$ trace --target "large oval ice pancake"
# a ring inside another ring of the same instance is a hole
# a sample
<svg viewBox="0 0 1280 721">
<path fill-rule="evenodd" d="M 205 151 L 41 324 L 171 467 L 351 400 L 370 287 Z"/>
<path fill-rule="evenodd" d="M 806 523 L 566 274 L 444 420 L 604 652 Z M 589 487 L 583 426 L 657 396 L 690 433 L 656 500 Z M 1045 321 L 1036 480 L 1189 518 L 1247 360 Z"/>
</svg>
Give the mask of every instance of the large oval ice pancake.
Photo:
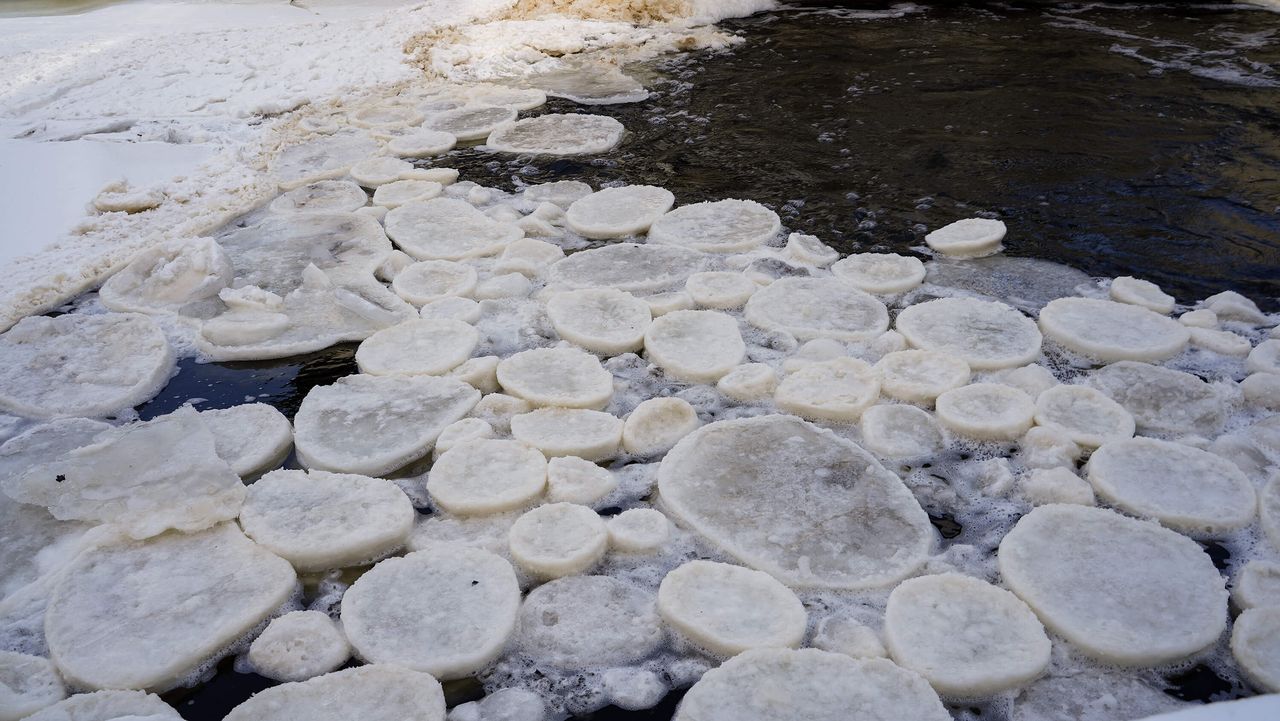
<svg viewBox="0 0 1280 721">
<path fill-rule="evenodd" d="M 1039 355 L 1042 337 L 1034 322 L 1011 307 L 997 302 L 958 297 L 933 300 L 908 307 L 898 315 L 894 326 L 913 347 L 948 353 L 966 362 L 974 371 L 1016 367 L 1030 363 Z"/>
<path fill-rule="evenodd" d="M 923 562 L 933 543 L 933 530 L 925 513 L 903 483 L 858 445 L 792 416 L 775 415 L 712 423 L 683 438 L 666 456 L 659 469 L 660 502 L 676 519 L 746 565 L 768 572 L 791 587 L 861 589 L 883 585 L 905 577 Z"/>
<path fill-rule="evenodd" d="M 684 283 L 689 276 L 703 269 L 707 257 L 700 252 L 676 246 L 644 245 L 629 243 L 615 243 L 603 247 L 577 252 L 553 264 L 549 271 L 549 280 L 551 284 L 573 288 L 613 288 L 623 291 L 642 293 L 654 292 Z"/>
<path fill-rule="evenodd" d="M 395 666 L 375 664 L 333 672 L 302 682 L 288 683 L 264 690 L 238 706 L 225 717 L 225 721 L 346 721 L 359 718 L 363 721 L 443 721 L 445 717 L 445 699 L 440 684 L 428 674 L 412 671 Z"/>
<path fill-rule="evenodd" d="M 1139 306 L 1092 298 L 1061 298 L 1051 302 L 1042 309 L 1039 319 L 1040 329 L 1049 337 L 1072 351 L 1103 362 L 1127 360 L 1138 361 L 1160 361 L 1171 357 L 1185 349 L 1190 337 L 1188 329 L 1179 322 Z"/>
<path fill-rule="evenodd" d="M 865 340 L 878 336 L 887 329 L 889 322 L 887 309 L 880 301 L 848 282 L 837 278 L 782 278 L 755 293 L 745 304 L 745 318 L 750 324 L 763 329 L 789 332 L 798 339 L 831 338 L 844 341 Z"/>
</svg>

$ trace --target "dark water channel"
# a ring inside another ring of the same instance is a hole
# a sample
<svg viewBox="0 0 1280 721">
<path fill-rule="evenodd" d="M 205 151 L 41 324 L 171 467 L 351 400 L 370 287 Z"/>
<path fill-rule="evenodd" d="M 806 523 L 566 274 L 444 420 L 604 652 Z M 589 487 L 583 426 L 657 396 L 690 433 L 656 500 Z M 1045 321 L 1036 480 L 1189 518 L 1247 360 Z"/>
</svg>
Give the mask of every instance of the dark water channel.
<svg viewBox="0 0 1280 721">
<path fill-rule="evenodd" d="M 923 243 L 923 233 L 959 218 L 985 213 L 1008 223 L 1007 254 L 1055 260 L 1098 276 L 1134 275 L 1155 281 L 1184 303 L 1233 288 L 1275 311 L 1280 293 L 1280 16 L 1242 6 L 984 3 L 892 6 L 887 3 L 845 3 L 838 7 L 808 4 L 725 24 L 746 40 L 729 51 L 696 54 L 633 69 L 656 93 L 644 103 L 590 109 L 619 118 L 632 133 L 612 154 L 587 160 L 499 159 L 471 148 L 454 151 L 437 163 L 459 168 L 464 179 L 503 188 L 561 179 L 658 184 L 673 190 L 679 204 L 726 197 L 752 198 L 776 209 L 789 229 L 817 235 L 843 251 L 906 251 Z M 259 400 L 292 415 L 308 389 L 354 372 L 353 346 L 345 345 L 298 359 L 267 363 L 201 364 L 186 360 L 166 391 L 140 409 L 144 418 L 168 412 L 192 398 L 203 409 Z M 270 681 L 236 673 L 227 661 L 208 684 L 168 695 L 188 721 L 214 721 Z M 1208 669 L 1199 668 L 1169 679 L 1169 694 L 1198 701 L 1240 693 Z M 675 693 L 654 710 L 631 713 L 606 708 L 593 719 L 670 719 L 679 695 Z M 577 110 L 568 101 L 553 101 L 542 112 Z"/>
</svg>

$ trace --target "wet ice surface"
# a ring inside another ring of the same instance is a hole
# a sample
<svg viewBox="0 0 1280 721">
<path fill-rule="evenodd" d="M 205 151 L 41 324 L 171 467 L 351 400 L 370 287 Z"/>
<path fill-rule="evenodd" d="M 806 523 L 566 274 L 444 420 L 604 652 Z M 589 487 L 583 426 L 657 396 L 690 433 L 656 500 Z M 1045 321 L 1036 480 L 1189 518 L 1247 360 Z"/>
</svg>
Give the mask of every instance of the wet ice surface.
<svg viewBox="0 0 1280 721">
<path fill-rule="evenodd" d="M 1060 76 L 1047 58 L 1030 73 L 1027 63 L 991 65 L 975 51 L 972 33 L 963 43 L 952 23 L 979 33 L 979 43 L 1003 41 L 1011 34 L 1046 34 L 1021 48 L 1032 56 L 1049 46 L 1071 44 L 1093 59 L 1098 82 L 1105 76 L 1109 94 L 1138 93 L 1168 110 L 1181 110 L 1180 120 L 1230 150 L 1246 168 L 1258 169 L 1270 150 L 1261 146 L 1238 152 L 1239 136 L 1270 117 L 1265 107 L 1248 106 L 1257 90 L 1234 89 L 1228 105 L 1251 119 L 1242 128 L 1214 124 L 1227 118 L 1223 105 L 1213 107 L 1213 120 L 1202 119 L 1203 108 L 1169 101 L 1225 91 L 1196 74 L 1171 66 L 1161 77 L 1132 77 L 1131 56 L 1096 45 L 1098 31 L 1062 21 L 1059 14 L 934 9 L 897 19 L 879 17 L 874 23 L 847 16 L 781 14 L 737 23 L 752 40 L 729 54 L 682 61 L 658 70 L 676 80 L 654 82 L 655 98 L 633 106 L 605 106 L 591 111 L 616 117 L 635 135 L 620 148 L 592 159 L 506 158 L 470 148 L 458 149 L 433 163 L 460 168 L 463 180 L 510 191 L 523 183 L 556 179 L 584 179 L 598 189 L 603 183 L 651 183 L 674 191 L 678 205 L 744 196 L 764 203 L 778 212 L 786 229 L 815 233 L 842 252 L 894 252 L 925 258 L 920 253 L 925 228 L 933 230 L 958 217 L 998 214 L 1012 228 L 1004 242 L 1013 258 L 930 263 L 928 285 L 907 298 L 879 297 L 877 304 L 888 304 L 890 327 L 899 307 L 929 300 L 933 295 L 976 294 L 1034 314 L 1051 299 L 1081 291 L 1101 299 L 1107 295 L 1088 276 L 1056 265 L 1034 264 L 1028 268 L 1017 255 L 1063 260 L 1094 276 L 1130 274 L 1155 280 L 1184 304 L 1231 286 L 1262 302 L 1265 310 L 1273 310 L 1275 289 L 1265 283 L 1277 273 L 1274 247 L 1265 244 L 1275 222 L 1248 205 L 1256 198 L 1274 197 L 1275 180 L 1264 174 L 1247 183 L 1235 174 L 1210 179 L 1187 178 L 1188 173 L 1212 173 L 1178 154 L 1213 152 L 1174 135 L 1126 138 L 1126 147 L 1108 146 L 1115 132 L 1125 132 L 1125 119 L 1091 106 L 1085 125 L 1061 119 L 1068 130 L 1046 137 L 1046 128 L 1027 103 L 1041 93 L 1050 96 L 1069 85 L 1079 92 L 1079 77 Z M 597 583 L 590 593 L 566 594 L 557 606 L 550 581 L 535 596 L 565 618 L 549 618 L 527 601 L 522 613 L 546 625 L 537 631 L 518 631 L 510 655 L 480 672 L 480 685 L 491 691 L 509 685 L 532 687 L 561 713 L 585 713 L 604 706 L 594 718 L 670 718 L 680 692 L 721 659 L 696 652 L 697 634 L 654 642 L 654 632 L 643 619 L 632 635 L 598 636 L 598 630 L 638 616 L 626 604 L 652 602 L 664 574 L 696 556 L 739 564 L 768 556 L 751 544 L 790 543 L 788 528 L 765 528 L 757 538 L 727 534 L 725 529 L 691 523 L 685 508 L 684 529 L 674 528 L 668 538 L 628 546 L 613 539 L 613 525 L 622 509 L 642 509 L 657 478 L 657 464 L 640 462 L 668 442 L 627 444 L 627 429 L 610 425 L 589 448 L 580 436 L 565 437 L 563 424 L 515 422 L 515 437 L 532 432 L 547 455 L 563 452 L 567 443 L 579 455 L 610 459 L 612 485 L 574 477 L 570 469 L 548 470 L 549 499 L 559 478 L 561 491 L 572 496 L 554 499 L 586 504 L 614 518 L 607 523 L 609 550 L 601 552 L 600 528 L 589 528 L 575 548 L 551 548 L 561 554 L 540 563 L 528 553 L 549 540 L 574 540 L 574 532 L 539 536 L 544 527 L 512 539 L 507 534 L 521 514 L 506 502 L 478 508 L 493 515 L 450 517 L 439 500 L 422 495 L 420 475 L 426 464 L 391 474 L 421 512 L 440 522 L 493 522 L 473 543 L 491 554 L 484 563 L 497 566 L 494 556 L 513 562 L 522 588 L 604 555 L 604 562 L 588 573 L 603 573 L 618 581 Z M 906 521 L 885 519 L 879 528 L 907 539 L 912 548 L 886 575 L 919 565 L 918 573 L 939 574 L 950 570 L 998 582 L 993 550 L 1018 517 L 1046 497 L 1046 486 L 1024 471 L 1064 471 L 1073 477 L 1078 439 L 1048 425 L 1046 436 L 1015 451 L 1014 444 L 953 442 L 950 451 L 932 452 L 927 432 L 901 460 L 884 451 L 883 462 L 903 480 L 884 487 L 882 479 L 871 491 L 909 499 L 908 491 L 933 521 L 903 505 Z M 1100 699 L 1101 718 L 1141 715 L 1176 705 L 1177 700 L 1219 699 L 1247 693 L 1223 637 L 1206 654 L 1175 665 L 1133 672 L 1095 665 L 1062 646 L 1049 661 L 1049 674 L 1025 691 L 949 707 L 955 718 L 1046 719 L 1064 711 L 1063 699 L 1087 705 L 1094 699 L 1111 697 L 1112 708 Z M 1245 430 L 1259 413 L 1240 413 L 1239 399 L 1232 397 L 1220 379 L 1240 380 L 1248 368 L 1243 361 L 1201 350 L 1182 352 L 1168 364 L 1184 373 L 1186 383 L 1174 382 L 1177 407 L 1193 412 L 1183 419 L 1154 405 L 1160 396 L 1122 380 L 1123 394 L 1105 381 L 1105 374 L 1084 372 L 1088 362 L 1048 343 L 1041 359 L 1061 380 L 1076 381 L 1089 374 L 1090 384 L 1108 392 L 1110 386 L 1121 406 L 1133 415 L 1142 434 L 1208 446 L 1215 440 L 1247 456 L 1261 469 L 1276 462 L 1279 448 L 1265 440 L 1265 429 Z M 189 400 L 203 410 L 259 400 L 278 407 L 291 418 L 313 386 L 328 386 L 356 370 L 353 345 L 339 345 L 302 358 L 202 365 L 185 358 L 177 376 L 158 397 L 139 408 L 140 417 L 149 420 Z M 756 405 L 724 403 L 708 384 L 720 376 L 721 362 L 703 363 L 698 348 L 677 344 L 671 371 L 692 356 L 692 385 L 667 378 L 624 348 L 606 348 L 611 358 L 600 365 L 616 379 L 617 389 L 612 400 L 590 382 L 583 387 L 546 387 L 548 372 L 525 368 L 524 381 L 512 378 L 507 393 L 520 389 L 532 401 L 573 396 L 575 406 L 606 403 L 610 418 L 636 413 L 637 402 L 665 392 L 691 405 L 701 423 L 767 412 L 781 405 L 770 386 Z M 741 321 L 745 357 L 735 362 L 755 364 L 777 378 L 784 357 L 793 376 L 824 390 L 840 365 L 867 363 L 904 348 L 890 335 L 883 346 L 872 346 L 883 338 L 871 304 L 873 332 L 862 338 L 844 338 L 841 351 L 859 356 L 843 361 L 825 356 L 830 347 L 790 342 L 774 328 L 767 332 Z M 494 359 L 469 370 L 468 382 L 481 385 L 503 380 L 498 361 L 555 339 L 554 324 L 536 311 L 536 301 L 522 297 L 485 300 L 478 305 L 484 333 L 472 355 Z M 365 661 L 406 660 L 440 676 L 466 675 L 484 665 L 495 642 L 490 638 L 468 649 L 476 658 L 444 660 L 413 657 L 421 644 L 396 649 L 404 640 L 383 608 L 362 615 L 359 604 L 352 604 L 351 617 L 364 624 L 356 651 Z M 189 719 L 219 719 L 251 693 L 270 683 L 257 676 L 230 669 L 230 660 L 196 686 L 172 692 L 167 698 Z M 863 624 L 877 636 L 883 623 L 886 594 L 873 591 L 862 595 L 806 589 L 799 594 L 808 617 L 806 636 L 842 623 Z M 1266 540 L 1247 534 L 1192 535 L 1203 544 L 1183 543 L 1198 560 L 1201 577 L 1211 556 L 1220 569 L 1234 576 Z M 796 79 L 778 56 L 822 47 L 832 57 L 835 69 L 858 68 L 840 89 L 826 85 L 831 78 L 802 78 L 817 92 L 794 97 Z M 306 579 L 299 604 L 338 616 L 338 597 L 357 572 Z M 1034 397 L 1037 373 L 1019 368 L 1019 375 L 992 373 L 975 366 L 975 381 L 1007 389 L 991 397 Z M 790 112 L 776 115 L 774 107 L 740 104 L 742 91 L 723 80 L 756 72 Z M 718 259 L 697 259 L 709 267 L 683 265 L 651 287 L 642 287 L 653 278 L 643 267 L 636 294 L 683 287 L 688 273 L 706 271 L 741 270 Z M 955 118 L 952 129 L 941 131 L 934 127 L 913 137 L 897 134 L 921 115 L 897 112 L 882 116 L 876 106 L 880 103 L 922 103 L 929 123 Z M 991 99 L 1010 90 L 986 88 L 990 74 L 1021 73 L 1017 102 L 1005 116 L 990 113 Z M 1157 187 L 1135 196 L 1132 188 L 1143 176 L 1124 164 L 1152 156 L 1169 163 Z M 1158 17 L 1140 11 L 1095 11 L 1097 27 L 1131 23 L 1161 25 Z M 508 434 L 498 416 L 510 421 L 533 410 L 526 405 L 498 414 L 477 405 L 470 420 L 484 419 L 504 439 Z M 490 694 L 488 702 L 456 711 L 460 721 L 504 704 L 519 707 L 522 700 L 509 694 Z M 477 684 L 463 679 L 446 684 L 445 693 L 451 706 L 479 695 Z M 796 559 L 796 569 L 771 569 L 776 575 L 804 579 L 841 570 L 806 566 L 810 558 Z M 488 213 L 484 193 L 470 193 L 464 185 L 444 193 L 480 207 L 496 224 L 515 220 Z M 826 276 L 815 259 L 805 260 L 811 267 L 775 262 L 769 273 Z M 1035 410 L 1013 402 L 1016 417 L 999 427 L 1016 438 Z M 1199 11 L 1198 22 L 1248 25 L 1248 15 Z M 774 131 L 757 134 L 755 127 L 772 127 L 796 144 L 794 153 L 779 153 Z M 1264 500 L 1264 525 L 1279 513 L 1280 485 L 1270 489 L 1270 505 Z M 390 572 L 368 578 L 397 592 L 412 570 L 402 571 L 399 584 Z M 969 415 L 992 416 L 993 403 L 980 399 L 965 406 Z M 1199 224 L 1209 222 L 1186 209 L 1197 204 L 1217 214 L 1210 232 Z M 866 384 L 856 384 L 847 415 L 857 417 Z M 1138 245 L 1152 242 L 1153 217 L 1159 217 L 1161 254 Z M 1198 600 L 1216 611 L 1220 600 L 1217 589 L 1201 590 Z M 864 413 L 861 435 L 872 436 L 877 423 L 906 423 L 906 420 L 869 420 Z M 1095 145 L 1110 147 L 1113 153 L 1081 163 L 1078 152 L 1095 153 Z M 1257 344 L 1261 334 L 1247 326 L 1226 326 Z M 927 530 L 932 545 L 927 558 L 914 552 Z M 573 112 L 577 106 L 552 100 L 546 112 Z M 606 275 L 590 272 L 572 276 L 574 281 L 600 282 Z M 668 688 L 677 690 L 650 711 L 622 711 L 652 705 Z M 1046 97 L 1041 107 L 1076 107 L 1060 98 Z M 859 439 L 852 425 L 834 424 L 840 436 Z M 1179 27 L 1143 28 L 1146 35 L 1187 31 Z M 1169 130 L 1162 118 L 1142 117 L 1146 125 Z M 1024 134 L 1039 125 L 1028 147 L 1016 148 Z M 585 597 L 593 601 L 582 609 L 563 599 Z M 733 681 L 717 681 L 722 692 L 734 695 Z M 785 488 L 765 500 L 786 504 Z M 1048 499 L 1068 500 L 1048 483 Z M 691 524 L 712 542 L 697 539 L 687 531 Z M 1244 199 L 1228 208 L 1216 196 Z M 1215 238 L 1214 244 L 1193 240 L 1199 232 Z M 1123 116 L 1126 98 L 1108 110 Z M 1079 182 L 1082 173 L 1097 174 L 1093 183 Z M 719 309 L 727 318 L 741 319 L 734 309 Z M 1028 195 L 1039 184 L 1047 200 Z M 1195 620 L 1216 629 L 1217 617 Z M 493 630 L 506 630 L 506 610 Z M 1054 171 L 1070 185 L 1053 186 Z M 595 576 L 568 576 L 571 585 Z M 618 658 L 607 658 L 609 649 L 622 647 Z M 452 541 L 472 544 L 461 531 Z M 1217 310 L 1226 318 L 1231 309 L 1219 303 Z M 410 539 L 409 551 L 426 550 Z M 598 418 L 580 409 L 584 422 Z M 698 511 L 732 512 L 723 506 Z M 570 252 L 587 244 L 565 243 Z M 884 57 L 892 56 L 894 67 L 884 67 Z M 954 431 L 968 428 L 963 422 L 951 424 Z M 285 464 L 292 469 L 299 465 L 293 456 Z M 973 72 L 972 87 L 961 76 Z M 734 456 L 722 459 L 730 470 Z"/>
</svg>

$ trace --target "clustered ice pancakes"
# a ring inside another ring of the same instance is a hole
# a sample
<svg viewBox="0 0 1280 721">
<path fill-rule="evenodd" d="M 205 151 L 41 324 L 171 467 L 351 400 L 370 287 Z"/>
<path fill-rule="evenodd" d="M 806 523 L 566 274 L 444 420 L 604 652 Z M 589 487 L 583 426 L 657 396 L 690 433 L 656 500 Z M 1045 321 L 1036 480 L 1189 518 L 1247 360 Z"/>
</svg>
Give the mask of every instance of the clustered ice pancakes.
<svg viewBox="0 0 1280 721">
<path fill-rule="evenodd" d="M 1263 691 L 1280 691 L 1280 421 L 1280 346 L 1275 319 L 1230 291 L 1186 306 L 1139 278 L 1079 283 L 1070 296 L 1009 304 L 970 289 L 956 263 L 999 262 L 1004 224 L 976 217 L 933 231 L 918 256 L 863 253 L 844 258 L 813 236 L 785 235 L 776 213 L 747 199 L 682 205 L 664 188 L 558 182 L 503 192 L 419 161 L 470 141 L 500 153 L 601 154 L 625 140 L 617 120 L 585 113 L 518 117 L 546 100 L 540 92 L 481 87 L 413 90 L 345 115 L 306 118 L 312 135 L 274 157 L 281 195 L 213 237 L 165 242 L 141 253 L 72 314 L 26 318 L 0 337 L 0 401 L 7 440 L 0 449 L 0 719 L 178 719 L 154 694 L 206 679 L 219 658 L 239 653 L 246 667 L 282 683 L 242 703 L 228 719 L 444 719 L 447 681 L 478 677 L 488 695 L 447 712 L 454 721 L 557 719 L 607 706 L 648 709 L 673 689 L 690 686 L 676 719 L 949 719 L 946 703 L 988 706 L 1007 719 L 1132 718 L 1178 705 L 1159 691 L 1159 675 L 1195 662 Z M 130 422 L 130 408 L 158 394 L 182 355 L 221 361 L 288 357 L 356 340 L 359 373 L 311 390 L 292 420 L 262 403 Z M 1198 542 L 1213 541 L 1230 551 L 1225 578 Z M 292 446 L 300 468 L 279 468 Z"/>
</svg>

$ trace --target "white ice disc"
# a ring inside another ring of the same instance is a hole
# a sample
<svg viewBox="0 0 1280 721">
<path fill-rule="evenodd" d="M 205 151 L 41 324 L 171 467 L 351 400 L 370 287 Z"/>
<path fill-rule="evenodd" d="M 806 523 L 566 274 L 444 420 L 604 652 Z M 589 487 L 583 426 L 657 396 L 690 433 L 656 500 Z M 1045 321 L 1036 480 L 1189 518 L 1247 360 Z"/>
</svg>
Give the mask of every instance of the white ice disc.
<svg viewBox="0 0 1280 721">
<path fill-rule="evenodd" d="M 470 296 L 477 286 L 477 274 L 475 269 L 462 263 L 445 260 L 427 260 L 411 264 L 398 273 L 392 283 L 392 287 L 400 297 L 413 304 L 423 306 L 444 298 Z"/>
<path fill-rule="evenodd" d="M 832 274 L 847 281 L 864 292 L 880 295 L 903 293 L 920 285 L 924 280 L 926 273 L 923 263 L 917 258 L 888 253 L 862 253 L 849 256 L 834 263 L 831 267 Z"/>
<path fill-rule="evenodd" d="M 1189 329 L 1175 320 L 1139 306 L 1087 298 L 1060 298 L 1051 302 L 1040 311 L 1039 324 L 1045 335 L 1072 351 L 1103 362 L 1128 360 L 1137 361 L 1160 361 L 1171 357 L 1184 350 L 1190 338 Z"/>
<path fill-rule="evenodd" d="M 716 381 L 742 362 L 746 351 L 746 347 L 733 317 L 717 311 L 681 310 L 664 314 L 652 322 L 645 333 L 645 351 L 648 359 L 674 378 L 691 383 L 710 383 Z"/>
<path fill-rule="evenodd" d="M 768 574 L 739 566 L 696 559 L 667 573 L 658 590 L 658 610 L 664 620 L 699 646 L 717 655 L 732 656 L 752 648 L 783 647 L 796 648 L 803 641 L 807 624 L 807 615 L 803 605 L 792 591 Z"/>
<path fill-rule="evenodd" d="M 878 371 L 864 361 L 847 357 L 839 357 L 829 360 L 805 363 L 797 370 L 785 376 L 775 391 L 774 402 L 782 410 L 810 420 L 823 420 L 839 422 L 853 422 L 880 397 L 880 381 Z"/>
<path fill-rule="evenodd" d="M 976 383 L 945 392 L 936 399 L 936 411 L 938 419 L 945 427 L 958 434 L 984 440 L 1012 440 L 1021 436 L 1032 426 L 1035 409 L 1035 404 L 1029 395 L 1013 387 L 992 383 Z"/>
<path fill-rule="evenodd" d="M 657 186 L 635 185 L 605 188 L 573 202 L 566 211 L 566 219 L 570 228 L 578 234 L 591 239 L 608 239 L 636 235 L 646 232 L 655 220 L 671 209 L 674 202 L 674 194 Z"/>
<path fill-rule="evenodd" d="M 263 690 L 234 708 L 223 721 L 348 721 L 356 717 L 364 721 L 445 721 L 445 698 L 440 685 L 432 676 L 392 665 L 375 664 L 341 670 L 300 682 L 283 684 Z"/>
<path fill-rule="evenodd" d="M 509 550 L 517 566 L 527 573 L 543 580 L 581 573 L 596 565 L 603 557 L 608 545 L 607 529 L 602 519 L 589 507 L 577 504 L 561 502 L 539 506 L 521 515 L 512 526 L 509 533 Z"/>
<path fill-rule="evenodd" d="M 898 316 L 894 325 L 913 347 L 947 353 L 964 361 L 975 371 L 1017 367 L 1031 363 L 1039 355 L 1042 337 L 1034 322 L 1013 308 L 1002 303 L 965 298 L 942 298 L 907 307 Z"/>
<path fill-rule="evenodd" d="M 548 457 L 575 456 L 591 461 L 603 461 L 615 457 L 619 451 L 625 423 L 620 419 L 605 412 L 583 409 L 559 408 L 541 408 L 515 416 L 509 421 L 513 437 L 535 447 Z"/>
<path fill-rule="evenodd" d="M 971 376 L 970 368 L 967 362 L 947 352 L 915 349 L 888 353 L 875 364 L 881 375 L 881 389 L 888 396 L 908 402 L 933 403 L 937 396 L 945 392 L 968 384 Z"/>
<path fill-rule="evenodd" d="M 548 114 L 505 123 L 493 130 L 486 143 L 488 149 L 498 152 L 527 155 L 551 155 L 555 156 L 597 154 L 608 152 L 620 143 L 625 133 L 625 127 L 612 117 L 584 114 Z"/>
<path fill-rule="evenodd" d="M 360 372 L 372 375 L 442 375 L 469 359 L 479 342 L 480 334 L 473 326 L 459 320 L 439 319 L 414 319 L 377 331 L 358 346 L 355 357 Z"/>
<path fill-rule="evenodd" d="M 497 379 L 505 391 L 539 406 L 598 409 L 607 406 L 613 394 L 613 377 L 600 363 L 596 357 L 577 348 L 561 347 L 533 349 L 517 353 L 501 361 L 497 369 Z"/>
<path fill-rule="evenodd" d="M 929 233 L 925 237 L 926 244 L 934 250 L 945 255 L 963 258 L 979 257 L 997 252 L 1007 231 L 1003 221 L 980 218 L 961 219 Z"/>
<path fill-rule="evenodd" d="M 406 253 L 418 260 L 455 260 L 496 254 L 509 244 L 523 236 L 523 231 L 516 225 L 494 220 L 464 200 L 448 197 L 438 197 L 402 205 L 388 212 L 384 220 L 387 235 Z"/>
<path fill-rule="evenodd" d="M 457 141 L 473 141 L 486 139 L 498 127 L 517 118 L 518 112 L 513 108 L 490 105 L 476 105 L 445 111 L 427 118 L 422 125 L 425 129 L 446 132 L 454 136 Z"/>
<path fill-rule="evenodd" d="M 845 281 L 837 278 L 795 278 L 780 278 L 752 295 L 745 305 L 745 319 L 753 325 L 766 330 L 786 331 L 800 340 L 827 338 L 845 341 L 869 340 L 883 333 L 889 326 L 888 311 L 883 303 Z"/>
<path fill-rule="evenodd" d="M 518 441 L 476 438 L 458 443 L 439 456 L 428 477 L 427 490 L 435 503 L 449 513 L 460 515 L 486 515 L 519 509 L 529 504 L 542 494 L 547 482 L 547 461 L 538 450 Z"/>
<path fill-rule="evenodd" d="M 639 293 L 653 293 L 684 283 L 690 275 L 701 270 L 705 263 L 705 256 L 698 252 L 681 247 L 627 243 L 615 243 L 603 247 L 576 252 L 552 265 L 549 271 L 549 283 L 572 288 L 614 288 L 618 290 Z"/>
<path fill-rule="evenodd" d="M 1087 448 L 1095 448 L 1111 441 L 1127 439 L 1133 436 L 1136 425 L 1131 414 L 1120 405 L 1099 391 L 1086 386 L 1074 385 L 1057 385 L 1041 392 L 1036 398 L 1035 424 L 1060 431 L 1074 443 Z"/>
<path fill-rule="evenodd" d="M 761 204 L 747 200 L 726 199 L 683 206 L 667 213 L 655 221 L 649 229 L 648 238 L 650 243 L 675 245 L 705 252 L 728 253 L 747 251 L 759 247 L 775 237 L 780 232 L 781 224 L 777 214 Z"/>
<path fill-rule="evenodd" d="M 652 319 L 648 304 L 628 293 L 610 288 L 593 288 L 555 293 L 546 303 L 546 315 L 561 338 L 591 351 L 611 356 L 640 349 L 643 345 L 645 333 Z"/>
</svg>

